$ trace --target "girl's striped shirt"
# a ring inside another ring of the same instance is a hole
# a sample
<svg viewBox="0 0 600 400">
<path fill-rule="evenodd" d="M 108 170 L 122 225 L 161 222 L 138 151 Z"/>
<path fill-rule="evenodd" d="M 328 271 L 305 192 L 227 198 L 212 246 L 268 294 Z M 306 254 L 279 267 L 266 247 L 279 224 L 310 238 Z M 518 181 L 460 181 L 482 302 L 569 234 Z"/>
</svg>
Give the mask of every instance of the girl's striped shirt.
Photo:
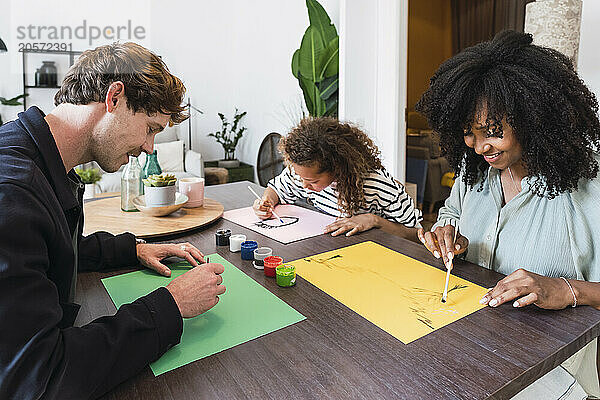
<svg viewBox="0 0 600 400">
<path fill-rule="evenodd" d="M 384 169 L 371 172 L 363 180 L 363 189 L 365 201 L 356 214 L 371 213 L 391 221 L 402 224 L 408 227 L 421 227 L 420 223 L 422 219 L 420 210 L 415 207 L 413 199 L 407 194 L 403 185 L 396 180 Z M 349 217 L 342 213 L 338 206 L 338 195 L 335 182 L 320 192 L 309 190 L 303 187 L 301 178 L 294 171 L 290 165 L 282 171 L 280 175 L 272 179 L 268 184 L 277 194 L 282 204 L 293 203 L 297 200 L 304 199 L 321 211 L 327 214 L 338 217 Z"/>
</svg>

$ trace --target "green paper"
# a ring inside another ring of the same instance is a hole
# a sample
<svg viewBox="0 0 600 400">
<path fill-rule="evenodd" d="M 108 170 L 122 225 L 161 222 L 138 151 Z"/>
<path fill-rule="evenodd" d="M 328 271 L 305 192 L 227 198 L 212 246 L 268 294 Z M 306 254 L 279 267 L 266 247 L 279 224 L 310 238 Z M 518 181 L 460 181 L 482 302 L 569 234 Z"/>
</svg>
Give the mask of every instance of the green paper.
<svg viewBox="0 0 600 400">
<path fill-rule="evenodd" d="M 189 319 L 184 319 L 183 334 L 180 343 L 169 350 L 160 358 L 150 365 L 153 372 L 156 376 L 192 362 L 254 339 L 306 319 L 303 315 L 295 310 L 219 255 L 209 255 L 210 261 L 222 264 L 226 270 L 222 275 L 227 291 L 221 296 L 217 305 L 202 315 Z M 151 292 L 161 286 L 165 286 L 173 279 L 190 269 L 191 265 L 185 261 L 170 265 L 173 274 L 168 278 L 149 270 L 143 270 L 103 279 L 102 281 L 117 308 Z"/>
</svg>

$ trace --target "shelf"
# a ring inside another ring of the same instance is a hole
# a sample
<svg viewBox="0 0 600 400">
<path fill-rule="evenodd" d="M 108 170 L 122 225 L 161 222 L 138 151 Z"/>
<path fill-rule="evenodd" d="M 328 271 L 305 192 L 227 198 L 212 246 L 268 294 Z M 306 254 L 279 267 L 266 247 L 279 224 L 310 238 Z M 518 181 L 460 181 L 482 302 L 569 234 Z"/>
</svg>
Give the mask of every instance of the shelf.
<svg viewBox="0 0 600 400">
<path fill-rule="evenodd" d="M 19 51 L 19 52 L 24 53 L 36 53 L 57 54 L 63 54 L 67 55 L 72 54 L 78 55 L 82 54 L 82 51 L 56 50 L 40 50 L 28 49 L 24 49 Z"/>
<path fill-rule="evenodd" d="M 25 88 L 32 89 L 60 89 L 61 86 L 40 86 L 30 85 L 26 85 Z"/>
<path fill-rule="evenodd" d="M 49 89 L 58 90 L 61 86 L 57 84 L 53 86 L 27 85 L 27 76 L 32 76 L 27 73 L 27 60 L 30 58 L 31 54 L 48 54 L 56 56 L 68 56 L 69 62 L 69 66 L 73 65 L 76 57 L 84 53 L 80 51 L 62 50 L 45 50 L 27 49 L 19 50 L 22 54 L 22 71 L 23 93 L 27 95 L 29 90 L 36 89 Z M 27 111 L 27 96 L 23 100 L 23 110 Z M 29 83 L 34 80 L 29 79 Z"/>
</svg>

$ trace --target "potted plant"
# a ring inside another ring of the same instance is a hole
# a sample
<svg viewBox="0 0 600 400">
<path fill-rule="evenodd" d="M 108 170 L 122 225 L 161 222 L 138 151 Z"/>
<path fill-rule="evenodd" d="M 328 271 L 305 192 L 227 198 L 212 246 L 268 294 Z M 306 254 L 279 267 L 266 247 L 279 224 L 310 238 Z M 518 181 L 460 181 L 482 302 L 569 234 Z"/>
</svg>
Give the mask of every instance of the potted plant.
<svg viewBox="0 0 600 400">
<path fill-rule="evenodd" d="M 96 193 L 96 184 L 101 178 L 101 174 L 99 168 L 91 168 L 89 169 L 77 168 L 76 171 L 81 180 L 85 185 L 85 189 L 83 198 L 86 199 L 93 198 Z"/>
<path fill-rule="evenodd" d="M 177 180 L 174 175 L 168 174 L 161 174 L 159 175 L 150 175 L 146 178 L 142 180 L 145 187 L 145 202 L 147 207 L 159 207 L 175 204 L 176 196 L 176 189 L 175 184 Z"/>
<path fill-rule="evenodd" d="M 222 113 L 217 113 L 222 123 L 222 130 L 207 135 L 214 137 L 223 147 L 225 155 L 224 159 L 218 162 L 218 166 L 224 168 L 237 168 L 240 164 L 239 160 L 235 159 L 235 149 L 246 128 L 242 127 L 238 128 L 239 122 L 247 113 L 247 112 L 238 113 L 238 109 L 236 107 L 232 125 Z"/>
<path fill-rule="evenodd" d="M 293 75 L 297 79 L 304 96 L 306 107 L 310 115 L 314 117 L 328 116 L 337 117 L 338 111 L 339 55 L 339 36 L 327 13 L 317 0 L 306 0 L 310 24 L 305 32 L 299 49 L 294 52 L 291 65 Z"/>
<path fill-rule="evenodd" d="M 19 101 L 21 99 L 29 95 L 27 94 L 22 94 L 17 96 L 10 99 L 7 99 L 3 97 L 0 97 L 0 104 L 6 106 L 16 106 L 23 105 L 23 103 Z M 4 123 L 0 114 L 0 126 Z"/>
</svg>

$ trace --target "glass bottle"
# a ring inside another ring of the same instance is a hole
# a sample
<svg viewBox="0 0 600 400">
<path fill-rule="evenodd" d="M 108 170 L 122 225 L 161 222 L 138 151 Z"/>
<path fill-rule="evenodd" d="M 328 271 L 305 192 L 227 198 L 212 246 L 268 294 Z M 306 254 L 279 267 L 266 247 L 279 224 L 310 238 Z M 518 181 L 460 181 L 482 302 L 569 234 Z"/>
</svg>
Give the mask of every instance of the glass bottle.
<svg viewBox="0 0 600 400">
<path fill-rule="evenodd" d="M 159 175 L 163 172 L 159 164 L 157 156 L 157 152 L 155 149 L 152 154 L 148 154 L 144 165 L 142 169 L 142 179 L 146 178 L 150 175 Z"/>
<path fill-rule="evenodd" d="M 137 157 L 133 156 L 129 156 L 129 162 L 123 170 L 121 178 L 121 209 L 126 212 L 133 211 L 138 211 L 133 203 L 133 199 L 143 193 L 142 186 L 142 182 L 141 178 L 142 170 L 139 164 Z"/>
</svg>

